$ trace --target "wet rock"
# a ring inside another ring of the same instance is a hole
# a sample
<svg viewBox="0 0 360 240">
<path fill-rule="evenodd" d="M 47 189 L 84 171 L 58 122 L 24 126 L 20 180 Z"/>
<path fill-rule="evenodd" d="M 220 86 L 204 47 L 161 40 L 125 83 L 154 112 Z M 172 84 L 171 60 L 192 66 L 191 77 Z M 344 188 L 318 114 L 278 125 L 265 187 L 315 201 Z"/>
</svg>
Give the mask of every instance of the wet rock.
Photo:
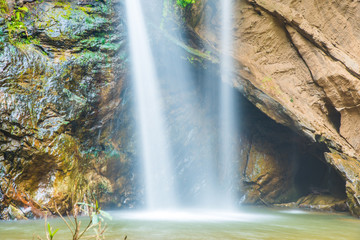
<svg viewBox="0 0 360 240">
<path fill-rule="evenodd" d="M 71 208 L 71 198 L 76 190 L 85 190 L 98 196 L 101 203 L 108 206 L 133 207 L 137 204 L 138 194 L 143 194 L 137 182 L 140 178 L 135 170 L 136 143 L 131 132 L 135 128 L 131 113 L 131 95 L 124 79 L 127 73 L 126 34 L 121 1 L 99 1 L 86 0 L 80 1 L 24 3 L 30 8 L 32 15 L 27 15 L 24 21 L 33 39 L 32 44 L 21 42 L 15 48 L 9 42 L 7 29 L 0 33 L 0 63 L 0 208 L 6 217 L 12 203 L 23 209 L 30 207 L 34 216 L 41 216 L 42 204 L 52 209 L 54 201 L 62 211 Z M 277 128 L 272 132 L 267 130 L 275 126 L 262 119 L 254 125 L 245 125 L 247 129 L 255 129 L 244 133 L 241 150 L 246 160 L 241 168 L 241 184 L 244 188 L 247 203 L 272 204 L 294 201 L 309 193 L 310 185 L 320 181 L 312 169 L 312 163 L 324 161 L 324 153 L 328 164 L 340 174 L 346 183 L 347 204 L 354 215 L 360 216 L 358 163 L 359 137 L 353 123 L 359 118 L 358 109 L 359 101 L 358 90 L 359 67 L 358 40 L 356 28 L 359 15 L 354 1 L 344 1 L 340 4 L 317 1 L 249 1 L 236 1 L 234 20 L 234 59 L 237 66 L 233 86 L 257 108 L 273 120 L 288 128 Z M 208 59 L 199 53 L 195 56 L 210 61 L 219 55 L 220 37 L 218 32 L 220 21 L 219 1 L 206 0 L 198 2 L 190 11 L 180 13 L 189 18 L 189 34 L 193 39 L 192 51 L 210 46 L 212 59 Z M 334 199 L 312 196 L 304 199 L 303 206 L 328 206 Z M 208 134 L 195 127 L 190 137 L 174 133 L 178 142 L 190 142 Z M 313 183 L 297 184 L 307 178 L 299 172 L 311 172 Z M 299 147 L 301 153 L 297 159 L 292 156 L 296 152 L 291 146 Z M 314 169 L 321 169 L 327 181 L 337 177 L 325 176 L 326 169 L 322 166 Z M 304 162 L 308 163 L 302 171 L 296 166 Z M 177 106 L 173 114 L 181 113 L 181 106 Z M 289 129 L 297 133 L 301 138 L 288 133 Z M 210 20 L 212 28 L 204 22 Z M 204 157 L 210 153 L 203 149 Z M 187 119 L 184 115 L 179 114 L 179 118 Z M 202 121 L 193 124 L 200 126 Z M 191 143 L 186 147 L 191 150 Z"/>
<path fill-rule="evenodd" d="M 321 211 L 332 212 L 348 212 L 349 208 L 346 202 L 346 199 L 340 199 L 336 197 L 332 196 L 328 194 L 324 195 L 318 194 L 311 194 L 300 198 L 297 202 L 293 202 L 280 204 L 274 204 L 275 207 L 288 208 L 301 208 L 311 210 Z"/>
<path fill-rule="evenodd" d="M 98 33 L 100 34 L 106 31 L 109 27 L 109 20 L 98 15 L 90 15 L 86 12 L 87 10 L 91 11 L 91 8 L 87 7 L 80 8 L 75 6 L 70 2 L 62 3 L 58 2 L 53 4 L 48 2 L 38 6 L 37 13 L 39 18 L 34 27 L 38 29 L 37 33 L 40 39 L 44 42 L 60 48 L 70 48 L 75 47 L 76 43 L 90 34 Z"/>
<path fill-rule="evenodd" d="M 359 19 L 357 2 L 351 1 L 344 1 L 340 4 L 317 1 L 290 2 L 286 1 L 267 1 L 250 0 L 237 2 L 234 7 L 234 21 L 233 36 L 235 49 L 232 55 L 238 66 L 234 73 L 239 77 L 233 79 L 233 85 L 258 108 L 275 121 L 288 127 L 307 138 L 314 144 L 325 144 L 323 151 L 327 159 L 332 158 L 327 154 L 334 150 L 341 155 L 329 163 L 341 175 L 346 182 L 347 199 L 350 210 L 355 215 L 359 216 L 360 205 L 357 199 L 359 186 L 358 178 L 350 168 L 343 168 L 350 163 L 355 165 L 359 158 L 359 143 L 358 126 L 353 122 L 358 122 L 359 88 L 359 69 L 360 61 L 358 51 L 360 41 L 356 31 Z M 212 0 L 198 2 L 191 10 L 191 18 L 188 23 L 191 28 L 198 34 L 199 38 L 209 40 L 212 51 L 217 52 L 221 41 L 219 31 L 221 20 L 221 11 L 216 10 L 219 3 Z M 205 22 L 210 20 L 212 28 Z"/>
<path fill-rule="evenodd" d="M 129 172 L 132 164 L 127 156 L 132 150 L 124 144 L 132 141 L 122 140 L 128 136 L 111 134 L 116 125 L 115 116 L 128 114 L 126 102 L 121 105 L 121 99 L 126 97 L 123 80 L 125 75 L 126 56 L 123 39 L 123 24 L 120 20 L 121 11 L 114 12 L 115 5 L 98 1 L 90 6 L 78 6 L 75 1 L 57 2 L 37 2 L 25 3 L 32 15 L 25 15 L 24 22 L 33 38 L 28 42 L 19 41 L 13 45 L 5 38 L 0 53 L 0 194 L 0 210 L 9 209 L 11 204 L 26 212 L 27 217 L 41 217 L 46 207 L 54 212 L 54 201 L 62 212 L 71 209 L 71 202 L 77 198 L 82 201 L 83 194 L 76 196 L 74 192 L 98 195 L 99 202 L 104 206 L 107 201 L 112 203 L 126 191 L 133 192 Z M 123 172 L 107 167 L 112 164 L 109 159 L 116 159 L 108 155 L 115 150 L 123 154 L 123 162 L 115 167 L 121 169 L 123 165 L 127 166 Z M 121 119 L 122 129 L 126 129 L 127 121 Z M 124 179 L 119 187 L 116 183 L 120 176 Z"/>
<path fill-rule="evenodd" d="M 0 213 L 0 219 L 3 220 L 11 220 L 9 216 L 9 210 L 10 212 L 9 208 L 4 208 Z"/>
<path fill-rule="evenodd" d="M 304 208 L 323 211 L 342 211 L 344 212 L 349 210 L 345 199 L 339 199 L 334 197 L 330 195 L 312 194 L 309 195 L 299 199 L 296 204 L 299 208 Z"/>
<path fill-rule="evenodd" d="M 13 220 L 27 220 L 27 218 L 26 218 L 24 213 L 19 209 L 11 205 L 10 204 L 8 214 L 10 219 Z"/>
</svg>

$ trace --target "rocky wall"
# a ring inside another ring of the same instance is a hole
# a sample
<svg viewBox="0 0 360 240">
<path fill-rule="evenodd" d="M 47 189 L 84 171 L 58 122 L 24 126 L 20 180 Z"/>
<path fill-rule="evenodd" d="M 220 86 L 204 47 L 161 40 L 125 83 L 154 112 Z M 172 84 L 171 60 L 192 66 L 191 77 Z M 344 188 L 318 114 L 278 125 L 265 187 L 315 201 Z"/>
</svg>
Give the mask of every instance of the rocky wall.
<svg viewBox="0 0 360 240">
<path fill-rule="evenodd" d="M 17 21 L 7 19 L 10 13 L 1 14 L 0 69 L 0 210 L 2 219 L 21 218 L 12 214 L 16 208 L 22 217 L 43 216 L 45 208 L 54 211 L 54 204 L 58 205 L 60 211 L 69 210 L 76 201 L 82 201 L 84 196 L 99 199 L 102 205 L 128 206 L 133 204 L 133 192 L 130 174 L 132 166 L 128 156 L 131 155 L 131 136 L 128 137 L 129 119 L 125 78 L 127 65 L 125 33 L 121 13 L 121 1 L 47 1 L 17 2 L 11 1 L 8 5 L 29 9 L 20 22 L 26 27 L 14 30 L 11 24 Z M 115 173 L 114 166 L 120 170 Z M 120 126 L 120 131 L 113 131 Z"/>
<path fill-rule="evenodd" d="M 308 139 L 312 145 L 324 144 L 326 148 L 322 150 L 328 163 L 341 175 L 347 186 L 347 204 L 354 215 L 358 215 L 360 207 L 358 196 L 359 178 L 358 170 L 359 158 L 358 138 L 359 62 L 357 51 L 359 51 L 359 10 L 360 4 L 356 1 L 329 2 L 319 1 L 296 1 L 241 0 L 233 2 L 235 6 L 231 14 L 233 21 L 233 27 L 234 51 L 231 55 L 238 65 L 234 73 L 237 77 L 233 79 L 233 86 L 237 89 L 258 108 L 275 121 L 289 128 Z M 197 3 L 191 10 L 191 19 L 188 23 L 190 28 L 215 52 L 219 52 L 220 41 L 221 7 L 219 1 L 205 0 Z"/>
</svg>

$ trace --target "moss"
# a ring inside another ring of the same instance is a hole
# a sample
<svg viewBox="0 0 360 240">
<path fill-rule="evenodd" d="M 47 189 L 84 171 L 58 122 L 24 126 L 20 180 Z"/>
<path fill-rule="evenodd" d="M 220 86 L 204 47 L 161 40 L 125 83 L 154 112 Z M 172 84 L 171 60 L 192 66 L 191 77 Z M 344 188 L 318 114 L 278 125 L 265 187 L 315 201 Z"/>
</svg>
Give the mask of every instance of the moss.
<svg viewBox="0 0 360 240">
<path fill-rule="evenodd" d="M 101 51 L 110 52 L 115 52 L 119 50 L 123 45 L 122 43 L 105 43 L 107 44 L 102 44 L 100 48 Z"/>
<path fill-rule="evenodd" d="M 60 3 L 53 8 L 52 8 L 42 16 L 40 17 L 40 21 L 36 23 L 36 27 L 43 30 L 46 35 L 53 41 L 70 41 L 75 42 L 81 39 L 81 37 L 87 34 L 92 31 L 101 31 L 105 30 L 108 20 L 95 13 L 88 7 L 83 7 L 72 5 L 69 3 Z"/>
<path fill-rule="evenodd" d="M 81 66 L 90 66 L 95 63 L 103 62 L 105 59 L 104 55 L 102 53 L 89 51 L 86 50 L 81 53 L 77 55 L 76 54 L 76 58 L 75 63 Z"/>
<path fill-rule="evenodd" d="M 103 33 L 101 37 L 101 35 L 99 36 L 90 37 L 90 38 L 80 41 L 81 47 L 82 49 L 86 49 L 97 50 L 104 44 L 109 40 L 103 36 L 105 35 Z"/>
</svg>

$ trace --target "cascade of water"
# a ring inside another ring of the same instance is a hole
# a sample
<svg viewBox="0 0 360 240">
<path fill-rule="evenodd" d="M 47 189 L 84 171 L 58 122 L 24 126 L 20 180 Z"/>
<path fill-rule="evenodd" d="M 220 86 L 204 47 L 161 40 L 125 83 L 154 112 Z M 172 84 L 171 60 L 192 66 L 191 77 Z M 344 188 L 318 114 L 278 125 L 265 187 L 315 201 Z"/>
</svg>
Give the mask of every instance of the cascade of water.
<svg viewBox="0 0 360 240">
<path fill-rule="evenodd" d="M 187 37 L 179 26 L 175 26 L 173 21 L 162 21 L 161 27 L 162 37 L 158 38 L 156 47 L 151 51 L 147 32 L 153 28 L 147 29 L 145 23 L 154 21 L 154 19 L 145 19 L 141 7 L 140 0 L 126 0 L 127 15 L 133 78 L 135 92 L 140 148 L 142 154 L 146 196 L 147 210 L 159 210 L 172 208 L 189 207 L 212 209 L 225 209 L 233 205 L 232 187 L 234 183 L 233 178 L 236 174 L 234 166 L 235 154 L 233 145 L 234 131 L 234 105 L 230 87 L 226 84 L 221 84 L 220 88 L 213 86 L 211 91 L 221 91 L 215 95 L 220 97 L 220 104 L 219 120 L 220 138 L 219 161 L 217 157 L 216 143 L 218 138 L 215 132 L 216 122 L 206 118 L 213 116 L 204 109 L 212 104 L 203 103 L 196 77 L 192 73 L 191 57 L 183 58 L 189 53 L 181 47 L 174 47 L 174 42 L 186 42 Z M 231 5 L 230 0 L 224 0 L 223 6 L 221 50 L 223 53 L 221 61 L 221 74 L 222 82 L 230 83 L 231 59 L 228 54 L 232 50 L 231 29 Z M 153 3 L 158 6 L 163 2 L 159 0 Z M 150 18 L 158 14 L 150 11 Z M 153 58 L 153 52 L 156 57 L 156 65 Z M 172 49 L 162 49 L 166 46 Z M 178 198 L 181 204 L 177 204 Z M 159 31 L 153 24 L 155 30 Z"/>
<path fill-rule="evenodd" d="M 177 166 L 176 184 L 178 188 L 177 196 L 181 201 L 181 207 L 199 208 L 208 210 L 222 208 L 222 186 L 219 186 L 217 159 L 217 144 L 216 121 L 214 120 L 217 116 L 213 109 L 218 101 L 210 102 L 204 102 L 210 99 L 203 88 L 211 88 L 211 92 L 219 91 L 216 85 L 207 86 L 207 84 L 213 76 L 205 74 L 201 76 L 197 75 L 195 70 L 196 60 L 196 56 L 189 54 L 191 43 L 187 30 L 178 25 L 173 23 L 176 18 L 176 11 L 166 12 L 167 18 L 163 18 L 162 31 L 170 35 L 172 43 L 172 48 L 161 55 L 161 59 L 168 64 L 163 71 L 169 71 L 167 78 L 170 83 L 167 92 L 171 91 L 171 96 L 167 99 L 174 99 L 177 103 L 166 102 L 171 110 L 167 120 L 171 122 L 172 132 L 176 132 L 172 136 L 172 142 L 175 154 L 174 156 Z M 177 42 L 175 45 L 181 45 L 186 47 L 174 47 L 174 43 Z M 180 111 L 175 111 L 177 107 Z M 180 105 L 179 109 L 176 105 Z"/>
<path fill-rule="evenodd" d="M 174 185 L 172 180 L 174 175 L 172 169 L 169 150 L 168 141 L 166 134 L 161 97 L 159 90 L 159 85 L 150 46 L 148 40 L 149 40 L 141 7 L 139 0 L 126 0 L 127 17 L 130 46 L 131 63 L 133 80 L 135 92 L 135 99 L 137 114 L 137 123 L 139 131 L 139 146 L 144 167 L 143 167 L 145 182 L 146 200 L 147 210 L 174 208 L 176 204 Z"/>
<path fill-rule="evenodd" d="M 220 104 L 220 116 L 219 120 L 220 140 L 220 151 L 221 171 L 221 175 L 224 188 L 224 202 L 227 207 L 234 207 L 235 198 L 233 187 L 235 183 L 236 173 L 236 166 L 235 164 L 237 155 L 235 143 L 236 115 L 236 110 L 234 98 L 234 93 L 231 87 L 232 83 L 231 74 L 233 70 L 233 62 L 230 54 L 233 49 L 232 44 L 233 44 L 232 37 L 232 0 L 221 0 L 222 7 L 221 16 L 222 17 L 221 32 L 221 69 Z"/>
</svg>

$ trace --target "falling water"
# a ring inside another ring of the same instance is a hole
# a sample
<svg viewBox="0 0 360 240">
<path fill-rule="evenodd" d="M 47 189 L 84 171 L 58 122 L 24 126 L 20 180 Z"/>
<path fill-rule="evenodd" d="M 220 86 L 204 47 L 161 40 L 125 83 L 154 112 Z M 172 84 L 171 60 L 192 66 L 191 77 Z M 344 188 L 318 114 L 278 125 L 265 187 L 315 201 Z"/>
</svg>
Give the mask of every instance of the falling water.
<svg viewBox="0 0 360 240">
<path fill-rule="evenodd" d="M 221 170 L 221 174 L 225 192 L 224 195 L 225 196 L 224 200 L 227 207 L 234 207 L 235 199 L 233 185 L 234 187 L 236 176 L 236 167 L 235 163 L 237 156 L 235 149 L 235 142 L 236 116 L 236 111 L 234 91 L 231 87 L 231 73 L 233 70 L 233 65 L 231 56 L 232 46 L 232 32 L 231 28 L 232 24 L 231 17 L 232 19 L 232 0 L 222 0 L 221 23 L 221 63 L 220 106 L 220 124 L 219 122 L 220 130 L 220 160 L 222 164 Z"/>
<path fill-rule="evenodd" d="M 168 147 L 168 141 L 165 128 L 162 103 L 160 98 L 159 85 L 150 46 L 148 40 L 149 40 L 139 0 L 126 0 L 127 17 L 129 28 L 130 51 L 132 62 L 132 70 L 136 101 L 137 121 L 139 132 L 141 155 L 144 165 L 144 171 L 146 198 L 146 202 L 147 208 L 153 210 L 161 208 L 163 209 L 175 207 L 175 202 L 174 185 L 172 179 L 174 175 L 172 169 Z"/>
<path fill-rule="evenodd" d="M 221 91 L 214 95 L 221 96 L 218 103 L 222 110 L 217 113 L 220 117 L 220 124 L 216 124 L 216 114 L 210 114 L 205 109 L 212 105 L 204 102 L 199 90 L 198 81 L 191 62 L 191 56 L 179 43 L 186 42 L 187 35 L 172 21 L 168 19 L 163 19 L 159 27 L 154 19 L 162 14 L 157 12 L 149 5 L 143 10 L 139 0 L 126 0 L 126 4 L 132 66 L 132 72 L 135 91 L 140 148 L 143 165 L 146 196 L 147 210 L 180 209 L 187 207 L 213 209 L 224 209 L 233 206 L 234 200 L 232 188 L 233 184 L 235 153 L 233 149 L 234 127 L 234 105 L 230 87 L 226 84 L 221 84 L 220 88 L 214 85 L 212 91 Z M 223 52 L 221 68 L 221 82 L 230 82 L 231 62 L 229 55 L 231 49 L 231 8 L 229 0 L 225 0 L 223 6 L 221 50 Z M 157 35 L 160 28 L 162 37 L 157 37 L 155 47 L 150 48 L 148 32 L 153 36 L 156 31 Z M 151 2 L 156 6 L 164 1 Z M 216 126 L 219 126 L 220 134 L 216 134 Z M 150 11 L 143 15 L 145 9 Z M 202 79 L 205 83 L 209 79 Z"/>
</svg>

